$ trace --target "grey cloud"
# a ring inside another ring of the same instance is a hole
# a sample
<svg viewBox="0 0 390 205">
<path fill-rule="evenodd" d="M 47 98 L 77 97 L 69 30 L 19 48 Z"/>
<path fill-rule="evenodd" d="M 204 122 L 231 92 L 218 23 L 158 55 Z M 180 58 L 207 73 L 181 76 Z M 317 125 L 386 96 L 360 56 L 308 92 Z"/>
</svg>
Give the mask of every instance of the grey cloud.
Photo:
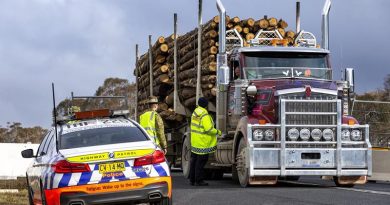
<svg viewBox="0 0 390 205">
<path fill-rule="evenodd" d="M 77 94 L 91 95 L 106 77 L 114 76 L 133 80 L 132 71 L 134 64 L 134 47 L 136 43 L 140 44 L 141 52 L 145 52 L 147 47 L 147 35 L 152 34 L 154 39 L 160 35 L 166 36 L 172 33 L 173 13 L 177 12 L 179 16 L 179 32 L 184 33 L 197 26 L 197 0 L 118 0 L 114 1 L 96 0 L 1 0 L 0 6 L 0 125 L 4 125 L 8 121 L 20 121 L 24 124 L 49 126 L 51 105 L 50 83 L 55 81 L 57 90 L 57 102 L 69 96 L 72 90 Z M 359 93 L 382 87 L 383 78 L 390 70 L 384 66 L 390 65 L 388 56 L 390 43 L 386 36 L 390 28 L 382 22 L 390 17 L 387 11 L 390 6 L 390 2 L 386 0 L 358 0 L 354 1 L 334 0 L 331 13 L 331 46 L 336 79 L 340 78 L 340 67 L 355 67 Z M 277 0 L 269 1 L 223 0 L 230 16 L 251 17 L 261 18 L 264 14 L 288 20 L 290 29 L 295 30 L 295 1 Z M 302 0 L 302 28 L 314 33 L 320 42 L 321 37 L 320 28 L 322 6 L 324 1 Z M 204 21 L 217 14 L 214 0 L 204 0 Z"/>
</svg>

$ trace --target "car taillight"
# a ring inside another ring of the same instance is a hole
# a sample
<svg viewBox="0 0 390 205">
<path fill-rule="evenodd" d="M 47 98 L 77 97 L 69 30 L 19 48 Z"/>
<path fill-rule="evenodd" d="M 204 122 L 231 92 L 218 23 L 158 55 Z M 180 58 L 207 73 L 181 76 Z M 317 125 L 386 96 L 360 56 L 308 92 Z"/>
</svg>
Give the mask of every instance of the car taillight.
<svg viewBox="0 0 390 205">
<path fill-rule="evenodd" d="M 134 164 L 134 166 L 141 166 L 155 164 L 165 162 L 165 157 L 163 152 L 158 150 L 151 155 L 149 155 L 139 158 L 135 159 Z"/>
<path fill-rule="evenodd" d="M 65 160 L 61 160 L 59 161 L 53 165 L 54 171 L 56 173 L 68 173 L 85 172 L 89 172 L 91 171 L 89 166 L 88 164 L 78 163 L 71 163 Z"/>
</svg>

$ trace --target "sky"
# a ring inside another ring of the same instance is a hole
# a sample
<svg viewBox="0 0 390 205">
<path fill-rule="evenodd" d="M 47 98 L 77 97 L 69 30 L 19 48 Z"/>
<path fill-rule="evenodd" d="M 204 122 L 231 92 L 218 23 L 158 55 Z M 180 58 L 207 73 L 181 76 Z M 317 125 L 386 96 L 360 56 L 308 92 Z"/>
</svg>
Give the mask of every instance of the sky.
<svg viewBox="0 0 390 205">
<path fill-rule="evenodd" d="M 69 97 L 72 91 L 77 95 L 93 95 L 98 87 L 108 77 L 125 78 L 134 81 L 133 71 L 135 60 L 135 44 L 139 44 L 141 53 L 146 52 L 148 35 L 153 35 L 153 41 L 160 35 L 167 36 L 173 32 L 173 14 L 178 13 L 178 31 L 183 34 L 197 26 L 197 16 L 198 0 L 0 0 L 0 126 L 6 126 L 6 122 L 20 122 L 25 126 L 50 126 L 52 105 L 51 92 L 51 83 L 55 82 L 57 102 Z M 330 18 L 330 46 L 335 79 L 341 79 L 341 69 L 348 67 L 355 68 L 355 80 L 357 92 L 362 93 L 383 88 L 383 78 L 390 73 L 390 27 L 386 23 L 390 18 L 390 0 L 333 0 Z M 265 15 L 282 18 L 289 23 L 289 29 L 295 30 L 295 0 L 222 0 L 230 17 L 238 16 L 242 19 L 252 17 L 258 19 Z M 325 0 L 301 0 L 301 28 L 314 34 L 320 44 L 321 36 L 321 12 Z M 203 22 L 218 14 L 214 0 L 203 0 Z"/>
</svg>

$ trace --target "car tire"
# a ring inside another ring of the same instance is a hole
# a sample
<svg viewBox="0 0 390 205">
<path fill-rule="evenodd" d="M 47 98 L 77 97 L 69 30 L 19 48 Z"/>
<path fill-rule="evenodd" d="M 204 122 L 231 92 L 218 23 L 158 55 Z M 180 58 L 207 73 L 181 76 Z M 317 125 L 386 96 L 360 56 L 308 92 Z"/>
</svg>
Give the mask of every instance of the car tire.
<svg viewBox="0 0 390 205">
<path fill-rule="evenodd" d="M 40 183 L 41 193 L 41 201 L 42 203 L 40 204 L 45 205 L 48 203 L 46 203 L 46 199 L 45 192 L 44 191 L 42 182 Z"/>
<path fill-rule="evenodd" d="M 249 171 L 246 167 L 245 162 L 246 164 L 246 158 L 245 160 L 246 154 L 246 143 L 244 139 L 245 138 L 241 138 L 239 145 L 236 159 L 237 163 L 237 166 L 236 166 L 239 182 L 241 186 L 242 187 L 244 188 L 250 185 L 249 180 Z"/>
<path fill-rule="evenodd" d="M 27 204 L 31 205 L 34 205 L 33 198 L 32 189 L 29 184 L 28 177 L 26 174 L 27 192 L 28 190 L 28 201 L 29 203 Z"/>
</svg>

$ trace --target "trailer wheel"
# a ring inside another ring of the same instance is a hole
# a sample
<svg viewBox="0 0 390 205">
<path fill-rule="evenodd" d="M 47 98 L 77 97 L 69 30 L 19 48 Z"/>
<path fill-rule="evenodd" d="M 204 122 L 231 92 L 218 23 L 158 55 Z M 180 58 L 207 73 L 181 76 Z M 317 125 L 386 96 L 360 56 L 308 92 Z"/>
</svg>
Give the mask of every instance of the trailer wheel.
<svg viewBox="0 0 390 205">
<path fill-rule="evenodd" d="M 244 138 L 241 138 L 238 149 L 237 156 L 236 155 L 237 166 L 236 164 L 238 178 L 241 186 L 243 187 L 247 187 L 249 184 L 249 172 L 247 168 L 246 167 L 246 151 L 247 153 L 246 144 Z"/>
<path fill-rule="evenodd" d="M 189 137 L 186 137 L 184 140 L 182 147 L 181 165 L 184 177 L 187 178 L 189 178 L 190 166 L 191 152 L 190 145 L 190 141 Z"/>
</svg>

